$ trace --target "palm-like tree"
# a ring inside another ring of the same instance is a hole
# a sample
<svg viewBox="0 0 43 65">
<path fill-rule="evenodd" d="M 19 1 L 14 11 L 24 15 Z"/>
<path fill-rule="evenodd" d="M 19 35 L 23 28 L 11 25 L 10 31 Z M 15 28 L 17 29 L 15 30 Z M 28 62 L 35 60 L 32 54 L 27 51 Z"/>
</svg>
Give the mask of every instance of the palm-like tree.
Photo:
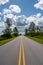
<svg viewBox="0 0 43 65">
<path fill-rule="evenodd" d="M 17 36 L 19 32 L 18 31 L 17 27 L 14 27 L 13 31 L 15 36 Z"/>
</svg>

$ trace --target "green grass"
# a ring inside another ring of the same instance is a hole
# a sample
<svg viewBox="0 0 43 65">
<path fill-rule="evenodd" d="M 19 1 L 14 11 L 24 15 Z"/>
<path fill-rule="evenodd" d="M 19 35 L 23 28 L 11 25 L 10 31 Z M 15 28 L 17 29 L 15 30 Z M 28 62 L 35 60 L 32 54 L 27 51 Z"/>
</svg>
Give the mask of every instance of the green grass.
<svg viewBox="0 0 43 65">
<path fill-rule="evenodd" d="M 14 37 L 12 38 L 0 41 L 0 46 L 1 46 L 7 43 L 16 38 L 17 37 Z"/>
<path fill-rule="evenodd" d="M 32 37 L 26 35 L 26 37 L 27 37 L 41 44 L 43 44 L 43 40 L 38 38 Z"/>
</svg>

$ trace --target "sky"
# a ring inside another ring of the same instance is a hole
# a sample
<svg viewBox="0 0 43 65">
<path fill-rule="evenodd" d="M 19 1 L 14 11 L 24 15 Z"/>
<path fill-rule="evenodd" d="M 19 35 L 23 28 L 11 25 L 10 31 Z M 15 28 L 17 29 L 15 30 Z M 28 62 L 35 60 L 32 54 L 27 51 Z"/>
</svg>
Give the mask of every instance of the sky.
<svg viewBox="0 0 43 65">
<path fill-rule="evenodd" d="M 0 34 L 1 34 L 3 29 L 5 29 L 5 24 L 6 18 L 10 18 L 12 21 L 12 27 L 11 25 L 12 30 L 15 26 L 18 28 L 19 32 L 23 33 L 26 27 L 27 28 L 28 28 L 30 23 L 30 22 L 34 22 L 37 26 L 39 22 L 43 23 L 43 0 L 0 0 Z"/>
</svg>

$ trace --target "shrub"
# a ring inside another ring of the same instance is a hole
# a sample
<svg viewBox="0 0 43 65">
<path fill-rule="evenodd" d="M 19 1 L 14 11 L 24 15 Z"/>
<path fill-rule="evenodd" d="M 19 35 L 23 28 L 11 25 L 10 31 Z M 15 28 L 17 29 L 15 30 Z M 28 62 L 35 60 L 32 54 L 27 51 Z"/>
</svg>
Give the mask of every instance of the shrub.
<svg viewBox="0 0 43 65">
<path fill-rule="evenodd" d="M 34 36 L 43 36 L 43 32 L 29 32 L 28 35 L 33 37 Z"/>
</svg>

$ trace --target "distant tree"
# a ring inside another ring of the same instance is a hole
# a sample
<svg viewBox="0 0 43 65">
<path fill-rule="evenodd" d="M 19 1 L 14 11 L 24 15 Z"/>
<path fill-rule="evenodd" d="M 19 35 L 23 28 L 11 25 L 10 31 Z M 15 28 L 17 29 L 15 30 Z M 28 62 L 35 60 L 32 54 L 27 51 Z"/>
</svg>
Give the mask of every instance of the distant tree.
<svg viewBox="0 0 43 65">
<path fill-rule="evenodd" d="M 28 29 L 25 29 L 25 34 L 29 33 L 28 32 Z"/>
<path fill-rule="evenodd" d="M 29 28 L 29 32 L 35 32 L 35 23 L 33 22 L 31 22 Z"/>
<path fill-rule="evenodd" d="M 19 34 L 17 27 L 14 27 L 13 31 L 15 36 L 18 36 L 18 32 Z"/>
<path fill-rule="evenodd" d="M 6 28 L 10 28 L 10 27 L 12 24 L 10 19 L 8 17 L 5 22 L 6 26 Z"/>
<path fill-rule="evenodd" d="M 37 25 L 37 32 L 39 32 L 39 27 Z"/>
<path fill-rule="evenodd" d="M 11 20 L 8 18 L 7 18 L 5 23 L 6 25 L 6 29 L 3 30 L 3 34 L 4 33 L 3 35 L 7 38 L 10 38 L 11 36 L 11 28 L 10 28 L 12 24 L 11 25 Z"/>
</svg>

